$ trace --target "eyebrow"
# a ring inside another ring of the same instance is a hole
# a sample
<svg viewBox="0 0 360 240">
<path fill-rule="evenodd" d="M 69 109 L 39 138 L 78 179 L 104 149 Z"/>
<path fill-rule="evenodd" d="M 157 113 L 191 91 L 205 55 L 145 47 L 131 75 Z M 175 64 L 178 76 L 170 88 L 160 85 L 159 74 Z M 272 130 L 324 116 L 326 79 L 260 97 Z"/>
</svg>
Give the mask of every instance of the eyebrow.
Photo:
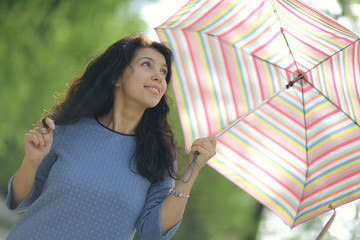
<svg viewBox="0 0 360 240">
<path fill-rule="evenodd" d="M 149 57 L 145 57 L 147 56 L 143 57 L 142 57 L 135 62 L 138 62 L 142 60 L 145 59 L 151 60 L 153 63 L 154 61 L 155 60 Z M 162 66 L 167 67 L 167 64 L 162 64 Z"/>
</svg>

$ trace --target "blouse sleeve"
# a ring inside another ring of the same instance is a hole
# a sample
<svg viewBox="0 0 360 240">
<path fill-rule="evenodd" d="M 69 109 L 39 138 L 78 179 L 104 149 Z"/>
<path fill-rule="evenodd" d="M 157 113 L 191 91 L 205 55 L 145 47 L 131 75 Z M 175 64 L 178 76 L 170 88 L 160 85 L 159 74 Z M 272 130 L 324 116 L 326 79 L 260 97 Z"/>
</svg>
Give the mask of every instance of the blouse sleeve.
<svg viewBox="0 0 360 240">
<path fill-rule="evenodd" d="M 25 211 L 40 195 L 48 175 L 50 171 L 52 166 L 57 158 L 55 151 L 55 147 L 57 144 L 59 137 L 59 131 L 61 127 L 57 127 L 54 131 L 53 136 L 53 143 L 49 152 L 45 157 L 39 166 L 37 170 L 35 179 L 34 186 L 30 194 L 15 207 L 11 205 L 13 199 L 12 188 L 12 184 L 14 176 L 11 177 L 8 184 L 8 192 L 6 200 L 6 205 L 9 210 L 19 213 Z"/>
<path fill-rule="evenodd" d="M 174 226 L 164 235 L 161 234 L 161 226 L 160 211 L 161 205 L 163 201 L 168 195 L 169 189 L 175 186 L 175 180 L 168 175 L 164 180 L 154 184 L 152 184 L 148 192 L 147 199 L 143 210 L 137 222 L 136 227 L 139 236 L 141 240 L 166 240 L 170 239 L 174 235 L 180 224 L 181 220 Z"/>
</svg>

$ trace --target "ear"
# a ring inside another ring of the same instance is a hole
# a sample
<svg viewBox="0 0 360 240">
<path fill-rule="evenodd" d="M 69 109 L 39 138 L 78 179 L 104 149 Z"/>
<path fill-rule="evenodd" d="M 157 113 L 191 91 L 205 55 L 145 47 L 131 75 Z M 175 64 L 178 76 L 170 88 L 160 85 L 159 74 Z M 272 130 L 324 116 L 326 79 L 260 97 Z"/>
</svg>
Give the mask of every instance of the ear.
<svg viewBox="0 0 360 240">
<path fill-rule="evenodd" d="M 121 83 L 121 79 L 119 79 L 115 81 L 114 84 L 115 87 L 120 87 Z"/>
</svg>

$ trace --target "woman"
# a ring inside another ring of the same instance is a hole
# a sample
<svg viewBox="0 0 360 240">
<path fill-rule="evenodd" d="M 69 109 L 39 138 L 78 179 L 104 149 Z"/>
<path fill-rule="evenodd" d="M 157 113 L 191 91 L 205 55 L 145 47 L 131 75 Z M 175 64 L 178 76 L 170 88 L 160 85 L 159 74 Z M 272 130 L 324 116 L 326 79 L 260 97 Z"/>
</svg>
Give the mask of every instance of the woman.
<svg viewBox="0 0 360 240">
<path fill-rule="evenodd" d="M 180 224 L 192 186 L 200 170 L 215 153 L 216 143 L 215 137 L 202 138 L 195 141 L 188 156 L 188 164 L 194 157 L 194 153 L 199 152 L 193 173 L 187 172 L 183 176 L 188 182 L 179 181 L 175 187 L 177 156 L 172 132 L 166 118 L 169 109 L 164 95 L 171 76 L 172 55 L 170 50 L 162 44 L 150 41 L 140 35 L 127 37 L 115 43 L 90 63 L 83 74 L 75 78 L 69 86 L 65 99 L 55 104 L 53 108 L 47 115 L 42 125 L 31 130 L 25 135 L 25 156 L 17 173 L 9 180 L 8 209 L 24 213 L 9 234 L 8 239 L 132 239 L 137 229 L 140 239 L 170 239 Z"/>
</svg>

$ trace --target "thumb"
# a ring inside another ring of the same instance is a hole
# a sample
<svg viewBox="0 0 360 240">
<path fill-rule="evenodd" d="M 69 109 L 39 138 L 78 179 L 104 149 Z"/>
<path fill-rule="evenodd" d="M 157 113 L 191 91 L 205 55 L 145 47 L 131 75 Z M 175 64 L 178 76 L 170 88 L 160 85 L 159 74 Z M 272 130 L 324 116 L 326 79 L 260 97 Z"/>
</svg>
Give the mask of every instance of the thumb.
<svg viewBox="0 0 360 240">
<path fill-rule="evenodd" d="M 43 118 L 42 121 L 43 126 L 48 129 L 50 128 L 52 130 L 56 129 L 55 128 L 55 124 L 53 120 L 52 119 L 45 117 L 47 118 Z"/>
</svg>

